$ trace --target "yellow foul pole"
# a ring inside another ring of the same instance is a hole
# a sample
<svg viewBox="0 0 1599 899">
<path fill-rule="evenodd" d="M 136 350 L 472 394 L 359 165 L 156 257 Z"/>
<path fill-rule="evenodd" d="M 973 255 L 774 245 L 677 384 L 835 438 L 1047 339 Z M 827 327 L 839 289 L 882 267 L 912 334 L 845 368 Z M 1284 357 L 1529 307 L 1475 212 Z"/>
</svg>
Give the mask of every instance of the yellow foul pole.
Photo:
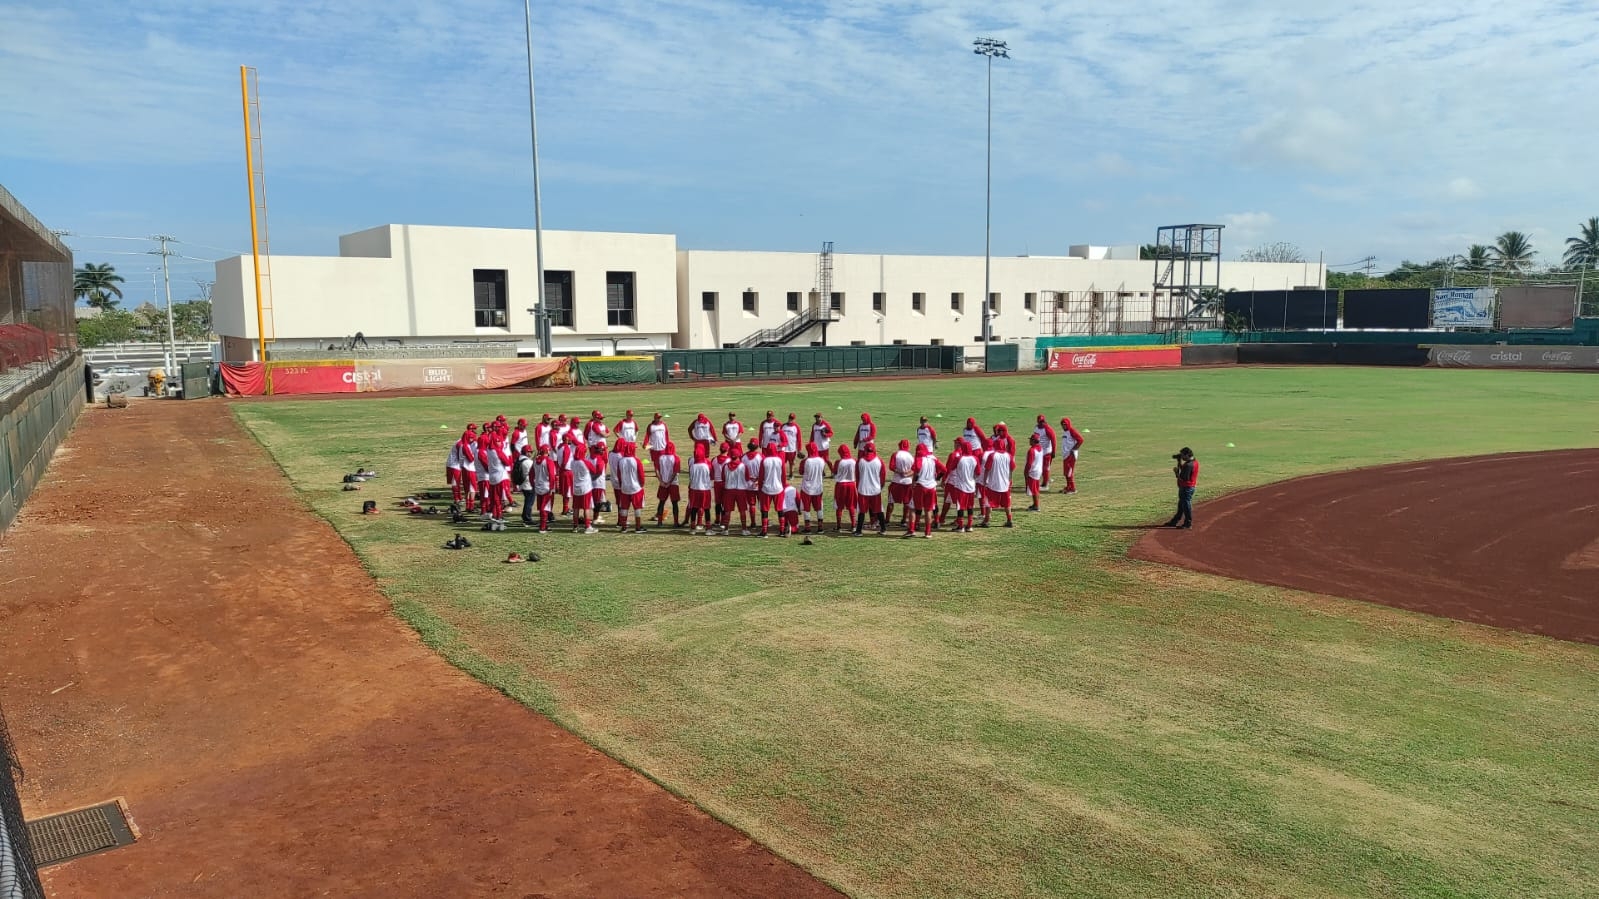
<svg viewBox="0 0 1599 899">
<path fill-rule="evenodd" d="M 261 263 L 260 258 L 258 224 L 256 208 L 255 169 L 253 154 L 247 66 L 241 66 L 241 94 L 243 106 L 248 186 L 250 205 L 250 226 L 258 333 L 259 360 L 264 363 L 266 359 L 266 342 L 262 296 Z"/>
</svg>

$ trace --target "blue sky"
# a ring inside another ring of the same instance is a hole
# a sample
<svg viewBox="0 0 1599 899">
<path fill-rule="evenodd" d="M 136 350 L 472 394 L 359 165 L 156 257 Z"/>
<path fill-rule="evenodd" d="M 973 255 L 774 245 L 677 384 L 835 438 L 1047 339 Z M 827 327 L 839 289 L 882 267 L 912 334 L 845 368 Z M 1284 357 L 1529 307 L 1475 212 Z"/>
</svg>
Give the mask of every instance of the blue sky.
<svg viewBox="0 0 1599 899">
<path fill-rule="evenodd" d="M 850 252 L 981 253 L 984 74 L 969 42 L 981 34 L 1009 40 L 1014 58 L 994 66 L 994 253 L 1063 254 L 1070 243 L 1148 243 L 1159 224 L 1223 222 L 1229 254 L 1266 241 L 1289 241 L 1336 264 L 1374 254 L 1381 266 L 1455 252 L 1510 228 L 1530 232 L 1542 261 L 1554 261 L 1578 222 L 1599 213 L 1596 178 L 1599 11 L 1590 0 L 1299 3 L 1286 0 L 1146 0 L 1140 4 L 833 0 L 801 4 L 766 0 L 537 0 L 534 5 L 546 227 L 674 232 L 683 247 L 812 250 L 825 239 Z M 0 180 L 50 226 L 90 235 L 174 234 L 202 259 L 248 247 L 238 65 L 260 69 L 273 251 L 336 254 L 336 235 L 387 222 L 524 227 L 532 226 L 522 5 L 514 0 L 126 0 L 30 4 L 0 0 Z M 80 261 L 104 259 L 147 283 L 149 262 L 138 243 L 71 238 Z M 177 291 L 207 266 L 184 259 Z"/>
</svg>

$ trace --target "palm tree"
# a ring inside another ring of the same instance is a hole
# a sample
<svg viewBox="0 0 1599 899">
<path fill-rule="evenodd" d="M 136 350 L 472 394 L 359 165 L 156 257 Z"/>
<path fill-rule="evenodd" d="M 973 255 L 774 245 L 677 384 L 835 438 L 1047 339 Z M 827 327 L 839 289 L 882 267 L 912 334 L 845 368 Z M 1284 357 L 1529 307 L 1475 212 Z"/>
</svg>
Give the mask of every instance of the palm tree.
<svg viewBox="0 0 1599 899">
<path fill-rule="evenodd" d="M 125 282 L 123 278 L 115 273 L 113 266 L 106 264 L 86 263 L 74 272 L 74 292 L 77 298 L 85 298 L 89 306 L 103 310 L 114 309 L 123 295 L 121 289 L 115 285 Z"/>
<path fill-rule="evenodd" d="M 1493 260 L 1492 248 L 1486 245 L 1474 244 L 1469 247 L 1468 252 L 1461 260 L 1461 269 L 1466 271 L 1479 272 L 1485 272 L 1492 266 Z"/>
<path fill-rule="evenodd" d="M 1500 235 L 1491 249 L 1492 258 L 1496 267 L 1506 272 L 1519 273 L 1525 270 L 1530 265 L 1535 254 L 1529 238 L 1524 232 L 1510 231 Z"/>
<path fill-rule="evenodd" d="M 1579 236 L 1566 238 L 1567 251 L 1564 256 L 1564 265 L 1572 270 L 1599 265 L 1599 217 L 1593 217 L 1581 226 Z"/>
</svg>

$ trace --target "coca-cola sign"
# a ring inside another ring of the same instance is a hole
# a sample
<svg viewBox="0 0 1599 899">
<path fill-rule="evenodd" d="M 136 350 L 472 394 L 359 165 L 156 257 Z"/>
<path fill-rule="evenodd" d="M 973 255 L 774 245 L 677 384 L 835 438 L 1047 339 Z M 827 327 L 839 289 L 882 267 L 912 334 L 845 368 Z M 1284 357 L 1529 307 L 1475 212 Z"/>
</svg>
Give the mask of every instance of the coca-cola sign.
<svg viewBox="0 0 1599 899">
<path fill-rule="evenodd" d="M 1517 368 L 1536 369 L 1599 369 L 1599 347 L 1528 347 L 1482 346 L 1474 347 L 1434 346 L 1429 353 L 1430 364 L 1445 367 Z"/>
</svg>

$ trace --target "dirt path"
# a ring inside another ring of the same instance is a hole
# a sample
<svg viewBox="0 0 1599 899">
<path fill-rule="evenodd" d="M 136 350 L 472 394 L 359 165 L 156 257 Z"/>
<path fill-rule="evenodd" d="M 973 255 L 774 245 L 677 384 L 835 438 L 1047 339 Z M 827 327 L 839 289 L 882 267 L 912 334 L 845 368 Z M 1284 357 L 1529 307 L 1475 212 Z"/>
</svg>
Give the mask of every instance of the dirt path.
<svg viewBox="0 0 1599 899">
<path fill-rule="evenodd" d="M 297 504 L 283 475 L 233 421 L 221 401 L 147 403 L 88 412 L 0 547 L 0 695 L 28 773 L 22 792 L 30 817 L 124 796 L 143 837 L 136 845 L 46 870 L 44 880 L 54 896 L 836 896 L 805 873 L 516 703 L 482 686 L 434 655 L 397 619 L 344 542 Z"/>
<path fill-rule="evenodd" d="M 1599 471 L 1599 450 L 1578 450 L 1409 463 L 1295 479 L 1235 494 L 1197 506 L 1194 531 L 1154 530 L 1133 546 L 1133 557 L 1251 581 L 1352 598 L 1505 628 L 1587 643 L 1599 643 Z"/>
</svg>

